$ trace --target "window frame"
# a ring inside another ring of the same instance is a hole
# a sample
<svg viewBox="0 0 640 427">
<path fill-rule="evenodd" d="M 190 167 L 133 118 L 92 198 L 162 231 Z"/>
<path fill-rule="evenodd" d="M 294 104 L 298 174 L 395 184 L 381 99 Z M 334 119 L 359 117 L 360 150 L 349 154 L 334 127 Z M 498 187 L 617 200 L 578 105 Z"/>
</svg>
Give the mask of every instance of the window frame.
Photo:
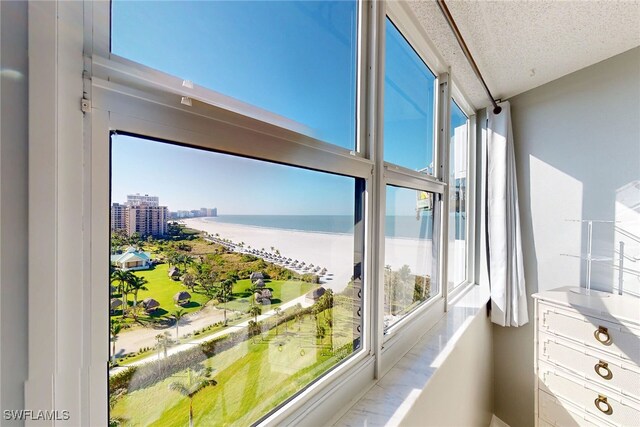
<svg viewBox="0 0 640 427">
<path fill-rule="evenodd" d="M 109 200 L 109 130 L 122 130 L 193 145 L 192 139 L 198 139 L 207 148 L 212 148 L 202 136 L 202 130 L 214 124 L 268 137 L 274 147 L 277 140 L 288 149 L 270 154 L 248 147 L 231 147 L 234 153 L 337 173 L 348 171 L 366 179 L 365 223 L 363 349 L 263 419 L 262 424 L 300 423 L 304 418 L 335 421 L 346 409 L 344 403 L 358 398 L 401 358 L 444 314 L 451 299 L 463 293 L 463 285 L 450 293 L 446 287 L 447 215 L 442 215 L 439 222 L 439 294 L 409 313 L 385 335 L 382 324 L 384 250 L 380 251 L 380 240 L 384 241 L 384 188 L 388 184 L 447 194 L 447 175 L 441 172 L 447 161 L 449 106 L 452 95 L 470 119 L 469 176 L 475 178 L 475 117 L 472 106 L 451 77 L 452 73 L 405 2 L 360 1 L 358 18 L 356 150 L 349 150 L 310 138 L 282 118 L 202 87 L 184 88 L 182 80 L 109 53 L 110 2 L 29 2 L 30 78 L 30 183 L 30 225 L 37 234 L 30 237 L 29 293 L 39 297 L 29 299 L 30 379 L 24 387 L 28 407 L 51 407 L 53 389 L 56 394 L 56 406 L 68 408 L 82 425 L 103 425 L 107 419 L 107 378 L 105 374 L 109 351 L 108 338 L 107 286 L 102 286 L 108 274 Z M 387 15 L 436 76 L 436 142 L 434 164 L 441 170 L 432 177 L 383 162 L 384 26 Z M 468 245 L 468 285 L 473 285 L 475 240 Z M 475 182 L 470 182 L 469 226 L 475 227 Z M 159 118 L 182 116 L 182 127 Z M 194 100 L 192 108 L 179 103 L 183 95 Z M 448 212 L 447 198 L 440 196 L 441 212 Z M 37 319 L 44 314 L 53 317 L 45 326 Z M 40 184 L 51 190 L 45 195 L 35 186 Z M 307 154 L 292 159 L 295 149 Z M 53 353 L 50 361 L 38 356 Z"/>
<path fill-rule="evenodd" d="M 465 226 L 465 234 L 467 242 L 465 265 L 466 265 L 466 273 L 464 279 L 450 287 L 447 284 L 449 296 L 455 296 L 459 289 L 463 289 L 468 285 L 473 283 L 474 271 L 475 246 L 472 237 L 474 235 L 475 225 L 475 153 L 473 141 L 475 141 L 475 114 L 469 114 L 457 100 L 456 96 L 461 97 L 461 95 L 454 90 L 451 98 L 451 102 L 455 103 L 462 112 L 467 118 L 466 122 L 467 130 L 467 176 L 466 180 L 467 196 L 466 202 L 467 214 L 467 220 Z M 449 198 L 451 198 L 451 191 L 455 191 L 451 185 L 448 192 Z"/>
</svg>

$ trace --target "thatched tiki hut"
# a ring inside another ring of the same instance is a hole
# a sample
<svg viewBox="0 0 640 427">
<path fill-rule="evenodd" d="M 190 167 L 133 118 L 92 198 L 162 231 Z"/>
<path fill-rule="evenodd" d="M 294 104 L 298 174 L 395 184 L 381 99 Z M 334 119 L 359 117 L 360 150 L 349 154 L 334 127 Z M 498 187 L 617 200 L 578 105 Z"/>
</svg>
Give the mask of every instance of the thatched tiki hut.
<svg viewBox="0 0 640 427">
<path fill-rule="evenodd" d="M 271 304 L 272 292 L 270 289 L 263 289 L 261 293 L 262 297 L 262 301 L 260 302 L 264 305 L 268 305 Z"/>
<path fill-rule="evenodd" d="M 262 272 L 252 272 L 250 275 L 250 280 L 253 284 L 256 280 L 260 279 L 264 279 L 264 276 Z"/>
<path fill-rule="evenodd" d="M 325 288 L 321 287 L 317 287 L 319 288 L 314 289 L 306 294 L 305 298 L 307 302 L 313 303 L 317 302 L 320 297 L 326 292 Z"/>
<path fill-rule="evenodd" d="M 180 279 L 180 275 L 181 275 L 180 271 L 176 266 L 172 266 L 168 271 L 168 275 L 172 280 L 176 280 L 176 281 Z"/>
<path fill-rule="evenodd" d="M 262 301 L 262 293 L 258 291 L 254 293 L 254 301 L 257 303 L 261 303 Z"/>
<path fill-rule="evenodd" d="M 122 300 L 121 300 L 117 298 L 112 298 L 110 301 L 110 309 L 112 312 L 116 310 L 121 309 L 123 304 Z"/>
<path fill-rule="evenodd" d="M 178 305 L 182 305 L 186 304 L 190 302 L 191 295 L 187 292 L 185 291 L 181 291 L 174 295 L 174 302 Z"/>
<path fill-rule="evenodd" d="M 158 308 L 160 307 L 160 303 L 156 300 L 152 298 L 147 298 L 142 301 L 142 305 L 146 312 L 150 313 L 154 311 Z"/>
</svg>

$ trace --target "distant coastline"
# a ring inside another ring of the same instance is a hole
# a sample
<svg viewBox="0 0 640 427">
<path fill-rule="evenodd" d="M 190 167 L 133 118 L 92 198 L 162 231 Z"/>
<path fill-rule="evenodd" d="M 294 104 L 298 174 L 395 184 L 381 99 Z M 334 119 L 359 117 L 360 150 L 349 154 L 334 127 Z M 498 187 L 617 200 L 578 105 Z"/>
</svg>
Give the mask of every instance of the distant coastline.
<svg viewBox="0 0 640 427">
<path fill-rule="evenodd" d="M 353 235 L 354 225 L 354 217 L 350 215 L 221 215 L 216 217 L 201 218 L 214 224 L 228 224 L 271 229 L 349 235 Z M 386 217 L 385 232 L 386 237 L 414 239 L 418 238 L 425 239 L 432 239 L 432 227 L 430 213 L 418 221 L 415 216 L 390 216 Z"/>
</svg>

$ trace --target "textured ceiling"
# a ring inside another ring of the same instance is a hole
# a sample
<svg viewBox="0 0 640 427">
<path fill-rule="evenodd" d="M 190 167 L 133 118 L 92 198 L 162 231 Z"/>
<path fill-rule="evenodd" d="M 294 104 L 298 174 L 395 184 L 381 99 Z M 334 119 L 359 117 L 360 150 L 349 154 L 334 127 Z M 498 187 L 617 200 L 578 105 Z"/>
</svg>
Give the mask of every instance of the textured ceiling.
<svg viewBox="0 0 640 427">
<path fill-rule="evenodd" d="M 533 88 L 633 48 L 640 45 L 640 0 L 623 2 L 603 0 L 599 1 L 476 1 L 448 0 L 446 3 L 494 97 L 505 99 Z M 409 1 L 411 8 L 445 61 L 451 65 L 454 78 L 476 109 L 487 106 L 489 101 L 434 0 Z"/>
</svg>

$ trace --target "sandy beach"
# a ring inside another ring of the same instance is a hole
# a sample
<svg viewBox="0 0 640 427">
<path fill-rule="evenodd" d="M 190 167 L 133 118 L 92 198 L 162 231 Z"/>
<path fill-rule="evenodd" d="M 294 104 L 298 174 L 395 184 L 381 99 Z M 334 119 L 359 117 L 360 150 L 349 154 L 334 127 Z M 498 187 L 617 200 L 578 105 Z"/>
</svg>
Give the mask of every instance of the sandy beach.
<svg viewBox="0 0 640 427">
<path fill-rule="evenodd" d="M 236 243 L 242 242 L 254 249 L 270 251 L 271 247 L 277 248 L 283 256 L 326 268 L 331 276 L 325 277 L 325 286 L 339 292 L 345 288 L 352 276 L 354 247 L 353 236 L 349 235 L 276 229 L 216 222 L 199 218 L 183 219 L 187 227 L 213 234 L 219 234 L 220 238 L 229 239 Z M 425 275 L 431 274 L 432 265 L 431 258 L 431 241 L 399 238 L 387 238 L 385 244 L 385 265 L 390 265 L 392 269 L 396 269 L 408 264 L 413 274 Z"/>
</svg>

